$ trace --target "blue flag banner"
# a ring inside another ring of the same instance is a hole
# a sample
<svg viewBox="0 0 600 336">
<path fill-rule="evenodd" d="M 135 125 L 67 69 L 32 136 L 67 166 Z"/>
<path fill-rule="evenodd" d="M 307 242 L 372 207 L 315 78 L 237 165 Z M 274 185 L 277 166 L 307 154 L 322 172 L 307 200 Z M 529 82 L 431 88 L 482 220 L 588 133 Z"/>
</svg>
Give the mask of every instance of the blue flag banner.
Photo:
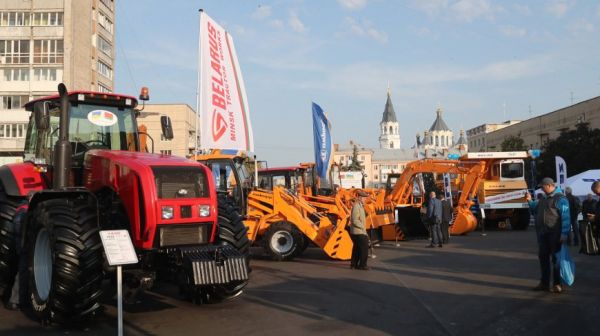
<svg viewBox="0 0 600 336">
<path fill-rule="evenodd" d="M 313 130 L 314 138 L 315 161 L 317 173 L 322 180 L 326 179 L 332 156 L 331 126 L 321 107 L 313 102 L 312 105 Z"/>
</svg>

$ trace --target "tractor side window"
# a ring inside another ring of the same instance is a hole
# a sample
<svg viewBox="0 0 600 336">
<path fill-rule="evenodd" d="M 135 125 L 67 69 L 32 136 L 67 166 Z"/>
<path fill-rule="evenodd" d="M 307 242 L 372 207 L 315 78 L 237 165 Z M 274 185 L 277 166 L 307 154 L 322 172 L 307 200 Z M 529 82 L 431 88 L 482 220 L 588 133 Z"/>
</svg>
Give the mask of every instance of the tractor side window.
<svg viewBox="0 0 600 336">
<path fill-rule="evenodd" d="M 38 143 L 38 133 L 35 122 L 35 117 L 34 119 L 33 113 L 30 117 L 29 123 L 26 136 L 26 140 L 24 150 L 24 161 L 33 161 L 34 158 L 36 158 Z"/>
</svg>

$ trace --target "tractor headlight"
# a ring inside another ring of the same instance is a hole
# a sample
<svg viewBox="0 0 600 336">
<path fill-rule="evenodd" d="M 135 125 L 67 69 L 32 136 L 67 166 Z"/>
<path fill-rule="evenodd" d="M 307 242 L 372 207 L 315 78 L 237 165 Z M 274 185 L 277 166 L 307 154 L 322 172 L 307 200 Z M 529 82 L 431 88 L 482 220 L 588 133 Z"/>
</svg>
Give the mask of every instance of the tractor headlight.
<svg viewBox="0 0 600 336">
<path fill-rule="evenodd" d="M 162 219 L 172 219 L 174 215 L 174 208 L 171 206 L 163 206 L 162 209 L 162 216 L 161 214 Z"/>
<path fill-rule="evenodd" d="M 210 205 L 199 205 L 198 209 L 199 211 L 199 216 L 202 217 L 206 217 L 210 216 Z"/>
</svg>

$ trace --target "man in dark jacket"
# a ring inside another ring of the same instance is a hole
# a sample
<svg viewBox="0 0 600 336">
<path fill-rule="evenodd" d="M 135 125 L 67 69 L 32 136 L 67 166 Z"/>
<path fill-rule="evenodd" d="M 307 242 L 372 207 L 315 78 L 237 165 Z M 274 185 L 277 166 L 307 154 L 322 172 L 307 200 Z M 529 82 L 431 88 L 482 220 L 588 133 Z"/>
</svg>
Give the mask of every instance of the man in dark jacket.
<svg viewBox="0 0 600 336">
<path fill-rule="evenodd" d="M 596 204 L 594 215 L 588 217 L 590 221 L 595 227 L 597 231 L 596 233 L 596 237 L 600 237 L 600 202 L 599 200 Z M 598 196 L 600 196 L 600 181 L 594 181 L 591 187 L 591 190 Z"/>
<path fill-rule="evenodd" d="M 449 240 L 449 228 L 450 222 L 452 218 L 453 209 L 449 198 L 445 197 L 440 194 L 438 197 L 441 201 L 442 207 L 442 222 L 441 226 L 442 238 L 442 243 L 447 244 Z"/>
<path fill-rule="evenodd" d="M 596 211 L 597 201 L 593 198 L 593 194 L 589 193 L 586 198 L 582 203 L 582 212 L 583 220 L 580 224 L 579 231 L 581 243 L 581 247 L 580 248 L 579 253 L 584 253 L 585 235 L 586 230 L 586 226 L 593 225 L 593 221 L 590 220 L 590 218 L 594 217 Z"/>
<path fill-rule="evenodd" d="M 540 184 L 542 189 L 546 195 L 546 198 L 534 201 L 528 192 L 526 196 L 530 207 L 536 210 L 535 223 L 536 231 L 538 238 L 538 254 L 541 270 L 541 279 L 539 284 L 532 289 L 536 290 L 548 290 L 554 293 L 560 293 L 564 290 L 561 285 L 560 269 L 556 259 L 556 253 L 560 251 L 561 245 L 567 241 L 571 226 L 569 203 L 567 199 L 555 185 L 551 178 L 545 177 Z M 550 272 L 552 268 L 553 287 L 550 287 Z"/>
<path fill-rule="evenodd" d="M 572 194 L 572 189 L 568 186 L 565 190 L 565 195 L 569 202 L 570 215 L 572 232 L 569 235 L 568 243 L 571 244 L 571 241 L 575 247 L 579 245 L 579 232 L 577 218 L 580 211 L 580 203 L 579 199 Z"/>
<path fill-rule="evenodd" d="M 427 209 L 427 218 L 429 222 L 431 230 L 432 240 L 429 247 L 434 247 L 436 244 L 438 247 L 442 247 L 442 235 L 441 231 L 442 213 L 442 206 L 441 201 L 436 198 L 436 194 L 433 190 L 430 195 L 429 203 Z"/>
</svg>

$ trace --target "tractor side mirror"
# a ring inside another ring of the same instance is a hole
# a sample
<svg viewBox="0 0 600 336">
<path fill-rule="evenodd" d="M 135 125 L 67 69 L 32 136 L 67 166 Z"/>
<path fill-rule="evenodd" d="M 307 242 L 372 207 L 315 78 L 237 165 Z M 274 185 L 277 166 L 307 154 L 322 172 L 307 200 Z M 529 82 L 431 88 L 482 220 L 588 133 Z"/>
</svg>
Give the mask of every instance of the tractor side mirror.
<svg viewBox="0 0 600 336">
<path fill-rule="evenodd" d="M 48 102 L 39 101 L 39 102 L 34 103 L 34 110 L 33 108 L 34 118 L 37 129 L 41 131 L 49 129 L 49 113 Z"/>
<path fill-rule="evenodd" d="M 161 116 L 161 125 L 162 133 L 165 139 L 169 140 L 173 139 L 173 130 L 171 120 L 169 116 Z"/>
</svg>

